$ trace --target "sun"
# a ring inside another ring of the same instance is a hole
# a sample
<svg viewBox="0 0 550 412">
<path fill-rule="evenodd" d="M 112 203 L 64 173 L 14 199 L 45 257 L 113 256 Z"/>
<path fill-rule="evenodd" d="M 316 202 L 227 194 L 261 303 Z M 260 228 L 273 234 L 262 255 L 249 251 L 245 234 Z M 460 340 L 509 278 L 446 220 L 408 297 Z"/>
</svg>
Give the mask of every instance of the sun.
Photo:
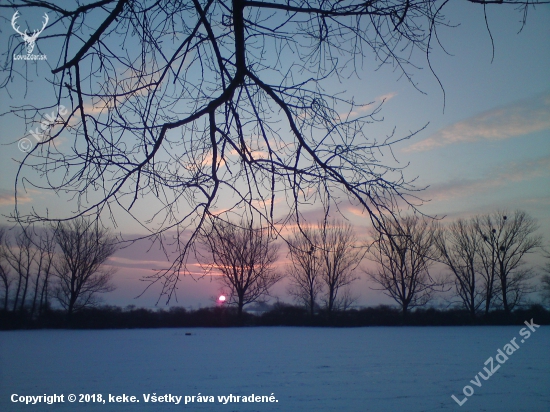
<svg viewBox="0 0 550 412">
<path fill-rule="evenodd" d="M 221 303 L 225 302 L 226 298 L 224 295 L 220 295 L 218 299 L 219 302 Z"/>
</svg>

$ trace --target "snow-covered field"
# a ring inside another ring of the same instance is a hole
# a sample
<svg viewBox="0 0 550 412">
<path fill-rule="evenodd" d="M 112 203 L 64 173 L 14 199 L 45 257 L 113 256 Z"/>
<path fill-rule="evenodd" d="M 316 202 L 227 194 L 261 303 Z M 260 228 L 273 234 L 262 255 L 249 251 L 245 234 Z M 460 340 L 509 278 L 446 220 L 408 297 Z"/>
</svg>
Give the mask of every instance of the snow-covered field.
<svg viewBox="0 0 550 412">
<path fill-rule="evenodd" d="M 69 331 L 59 330 L 0 332 L 0 411 L 171 411 L 175 410 L 204 411 L 446 411 L 550 412 L 550 327 L 542 326 L 521 344 L 520 326 L 507 327 L 401 327 L 335 328 L 293 328 L 161 329 L 137 330 Z M 519 347 L 487 381 L 478 377 L 489 357 L 493 357 L 495 370 L 498 364 L 496 356 L 513 337 Z M 20 396 L 64 394 L 64 403 L 27 405 L 10 401 L 14 394 Z M 273 396 L 278 402 L 231 402 L 224 396 Z M 152 394 L 182 396 L 180 404 L 152 403 Z M 105 403 L 78 403 L 80 394 L 101 395 Z M 139 403 L 109 403 L 109 394 L 115 396 L 135 396 Z M 475 391 L 461 407 L 450 397 L 454 394 L 460 402 L 464 399 L 463 389 L 467 384 Z M 77 402 L 71 404 L 67 399 L 69 394 L 77 395 Z M 215 402 L 197 403 L 199 395 Z M 185 404 L 185 396 L 195 396 L 195 401 Z M 148 403 L 143 396 L 151 395 Z"/>
</svg>

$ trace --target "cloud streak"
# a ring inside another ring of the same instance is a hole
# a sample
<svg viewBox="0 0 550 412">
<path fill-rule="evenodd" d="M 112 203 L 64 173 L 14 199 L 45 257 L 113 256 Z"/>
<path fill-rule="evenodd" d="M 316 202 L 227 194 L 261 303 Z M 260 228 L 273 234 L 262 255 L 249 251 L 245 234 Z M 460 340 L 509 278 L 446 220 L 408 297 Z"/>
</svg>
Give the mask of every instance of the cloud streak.
<svg viewBox="0 0 550 412">
<path fill-rule="evenodd" d="M 430 186 L 423 194 L 424 198 L 429 199 L 433 202 L 440 201 L 445 201 L 491 191 L 515 183 L 529 180 L 550 175 L 550 155 L 527 162 L 521 163 L 510 163 L 505 166 L 500 168 L 483 178 L 477 179 L 458 179 Z"/>
<path fill-rule="evenodd" d="M 356 106 L 353 111 L 351 111 L 348 113 L 343 113 L 339 114 L 339 119 L 349 119 L 363 114 L 370 111 L 371 112 L 376 110 L 376 107 L 385 103 L 386 103 L 398 94 L 395 92 L 390 92 L 385 94 L 377 96 L 373 101 L 367 104 L 359 105 Z"/>
<path fill-rule="evenodd" d="M 430 137 L 414 144 L 404 149 L 405 152 L 417 152 L 431 150 L 453 144 L 468 142 L 475 142 L 483 140 L 499 140 L 512 138 L 543 130 L 550 129 L 550 93 L 545 93 L 534 98 L 517 102 L 509 105 L 493 109 L 449 126 L 438 131 Z"/>
<path fill-rule="evenodd" d="M 0 188 L 0 206 L 14 206 L 15 204 L 15 198 L 13 190 L 12 191 Z M 28 196 L 19 194 L 18 198 L 18 202 L 21 203 L 27 203 L 31 201 L 32 199 Z"/>
</svg>

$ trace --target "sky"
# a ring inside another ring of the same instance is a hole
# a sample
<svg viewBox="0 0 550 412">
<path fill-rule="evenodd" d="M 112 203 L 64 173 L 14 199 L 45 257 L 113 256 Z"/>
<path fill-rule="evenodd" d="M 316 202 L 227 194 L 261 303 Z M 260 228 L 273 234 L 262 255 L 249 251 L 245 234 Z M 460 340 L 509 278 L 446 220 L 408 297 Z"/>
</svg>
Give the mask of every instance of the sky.
<svg viewBox="0 0 550 412">
<path fill-rule="evenodd" d="M 451 2 L 446 7 L 446 14 L 456 26 L 440 30 L 439 39 L 446 51 L 435 48 L 431 58 L 432 67 L 438 78 L 425 66 L 413 76 L 416 88 L 388 67 L 374 71 L 374 61 L 367 61 L 363 72 L 357 77 L 328 85 L 332 89 L 365 101 L 384 102 L 381 115 L 385 121 L 373 125 L 368 132 L 381 136 L 395 132 L 398 137 L 425 128 L 409 140 L 401 142 L 394 147 L 394 153 L 401 165 L 407 165 L 404 175 L 420 188 L 427 187 L 420 195 L 426 201 L 420 210 L 424 213 L 443 218 L 443 222 L 502 209 L 523 209 L 537 219 L 546 244 L 550 243 L 550 54 L 550 5 L 545 5 L 529 12 L 526 25 L 522 28 L 522 15 L 511 7 L 488 7 L 488 22 L 494 42 L 494 58 L 491 41 L 480 6 L 463 2 Z M 158 299 L 158 289 L 153 287 L 138 298 L 146 284 L 139 280 L 168 265 L 167 257 L 157 247 L 144 241 L 118 251 L 108 262 L 118 269 L 115 279 L 117 290 L 103 297 L 108 304 L 154 307 Z M 24 156 L 16 144 L 24 134 L 25 128 L 21 120 L 9 114 L 0 117 L 0 211 L 3 223 L 13 207 L 13 188 L 17 166 Z M 178 301 L 171 304 L 193 308 L 211 306 L 221 286 L 211 277 L 200 279 L 200 267 L 195 277 L 183 278 L 178 287 Z M 11 106 L 40 103 L 49 73 L 46 62 L 38 62 L 29 88 L 15 95 L 0 89 L 0 113 L 8 112 Z M 360 306 L 391 302 L 378 292 L 372 291 L 369 283 L 363 276 L 354 285 Z M 52 208 L 70 212 L 72 205 L 60 202 L 37 190 L 31 190 L 21 198 L 27 207 L 49 204 Z M 342 211 L 359 233 L 365 233 L 369 219 L 358 209 L 348 204 Z M 131 220 L 121 217 L 115 230 L 129 239 L 144 233 Z M 1 9 L 0 38 L 3 43 L 12 33 L 10 22 L 12 11 Z M 273 293 L 284 301 L 289 301 L 284 282 L 274 288 Z M 287 257 L 283 249 L 280 260 L 282 267 Z M 47 55 L 55 55 L 55 49 L 47 49 Z"/>
</svg>

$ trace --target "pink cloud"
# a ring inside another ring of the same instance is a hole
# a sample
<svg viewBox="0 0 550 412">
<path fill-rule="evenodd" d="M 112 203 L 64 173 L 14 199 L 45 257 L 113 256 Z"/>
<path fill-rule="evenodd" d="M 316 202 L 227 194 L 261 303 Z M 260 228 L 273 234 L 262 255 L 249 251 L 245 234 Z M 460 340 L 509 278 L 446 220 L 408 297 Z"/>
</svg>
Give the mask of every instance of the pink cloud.
<svg viewBox="0 0 550 412">
<path fill-rule="evenodd" d="M 13 191 L 8 190 L 4 189 L 0 189 L 0 206 L 14 206 L 15 204 L 15 196 Z M 19 194 L 18 197 L 18 203 L 27 203 L 32 201 L 31 197 L 25 194 Z"/>
</svg>

